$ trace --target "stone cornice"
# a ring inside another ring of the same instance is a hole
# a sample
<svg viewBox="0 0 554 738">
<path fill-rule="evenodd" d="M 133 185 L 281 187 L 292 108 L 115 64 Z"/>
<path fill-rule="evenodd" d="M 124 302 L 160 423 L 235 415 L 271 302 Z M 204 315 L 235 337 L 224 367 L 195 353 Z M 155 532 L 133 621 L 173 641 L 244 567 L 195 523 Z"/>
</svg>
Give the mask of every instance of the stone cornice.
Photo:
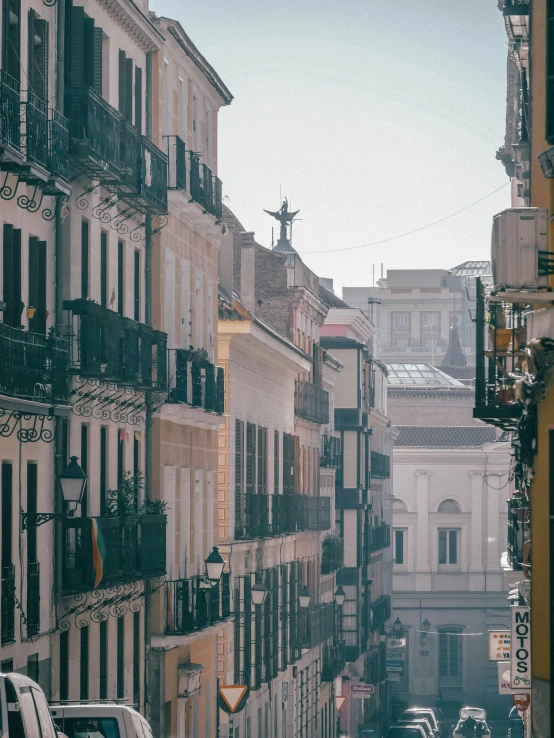
<svg viewBox="0 0 554 738">
<path fill-rule="evenodd" d="M 152 22 L 138 7 L 132 0 L 99 0 L 100 5 L 103 6 L 108 13 L 141 47 L 144 51 L 149 52 L 157 51 L 162 47 L 163 41 L 163 36 Z"/>
</svg>

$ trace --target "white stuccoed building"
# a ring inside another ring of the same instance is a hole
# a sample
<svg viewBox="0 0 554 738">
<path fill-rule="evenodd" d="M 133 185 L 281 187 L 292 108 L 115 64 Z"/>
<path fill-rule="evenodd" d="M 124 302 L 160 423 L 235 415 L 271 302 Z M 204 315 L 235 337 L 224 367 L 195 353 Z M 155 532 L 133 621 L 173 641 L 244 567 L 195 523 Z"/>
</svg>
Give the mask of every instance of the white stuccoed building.
<svg viewBox="0 0 554 738">
<path fill-rule="evenodd" d="M 511 704 L 509 698 L 498 696 L 497 664 L 488 661 L 488 630 L 508 627 L 508 587 L 499 562 L 506 543 L 507 500 L 510 496 L 510 444 L 496 438 L 495 430 L 473 421 L 471 414 L 473 391 L 430 367 L 407 365 L 401 370 L 396 366 L 389 376 L 389 413 L 399 432 L 394 454 L 395 499 L 393 505 L 393 620 L 400 619 L 407 641 L 404 671 L 398 682 L 392 685 L 399 698 L 412 704 L 442 705 L 446 713 L 454 712 L 462 703 L 485 707 L 491 717 L 506 718 Z"/>
</svg>

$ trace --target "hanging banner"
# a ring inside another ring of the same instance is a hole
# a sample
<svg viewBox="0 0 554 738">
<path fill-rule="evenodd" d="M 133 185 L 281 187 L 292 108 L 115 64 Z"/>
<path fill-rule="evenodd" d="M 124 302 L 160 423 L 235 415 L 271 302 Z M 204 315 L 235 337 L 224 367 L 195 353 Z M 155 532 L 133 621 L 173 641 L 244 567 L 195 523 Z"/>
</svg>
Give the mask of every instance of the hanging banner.
<svg viewBox="0 0 554 738">
<path fill-rule="evenodd" d="M 510 630 L 511 650 L 510 668 L 511 676 L 511 688 L 520 691 L 531 689 L 531 632 L 530 611 L 529 607 L 512 606 L 510 609 L 511 613 L 511 626 Z"/>
</svg>

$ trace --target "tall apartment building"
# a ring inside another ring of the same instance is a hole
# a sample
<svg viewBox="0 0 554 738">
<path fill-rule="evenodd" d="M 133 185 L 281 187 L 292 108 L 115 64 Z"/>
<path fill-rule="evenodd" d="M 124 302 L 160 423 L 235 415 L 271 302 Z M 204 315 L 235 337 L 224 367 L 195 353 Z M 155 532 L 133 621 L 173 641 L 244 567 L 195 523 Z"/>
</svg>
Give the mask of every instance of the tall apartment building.
<svg viewBox="0 0 554 738">
<path fill-rule="evenodd" d="M 449 365 L 452 360 L 448 353 L 450 330 L 456 324 L 465 361 L 462 366 L 475 366 L 475 330 L 473 322 L 475 315 L 475 277 L 490 275 L 490 263 L 470 261 L 457 266 L 452 269 L 388 270 L 386 277 L 378 282 L 378 287 L 344 287 L 343 298 L 348 304 L 361 310 L 374 322 L 376 328 L 375 353 L 388 363 L 411 361 L 415 363 L 428 363 L 434 366 Z"/>
<path fill-rule="evenodd" d="M 341 617 L 344 656 L 349 663 L 347 673 L 350 678 L 343 681 L 343 695 L 349 697 L 341 712 L 341 727 L 353 735 L 361 725 L 372 725 L 384 733 L 391 721 L 390 693 L 386 670 L 385 645 L 383 639 L 391 617 L 392 567 L 390 528 L 392 520 L 392 489 L 391 456 L 396 433 L 387 416 L 387 384 L 385 367 L 369 351 L 375 331 L 374 325 L 360 309 L 350 307 L 325 288 L 321 287 L 322 299 L 330 308 L 321 331 L 321 345 L 343 364 L 343 369 L 337 378 L 335 390 L 335 430 L 340 436 L 343 458 L 335 492 L 337 525 L 344 543 L 344 564 L 337 578 L 346 595 Z M 360 680 L 375 687 L 371 699 L 356 699 L 350 691 L 350 685 Z"/>
</svg>

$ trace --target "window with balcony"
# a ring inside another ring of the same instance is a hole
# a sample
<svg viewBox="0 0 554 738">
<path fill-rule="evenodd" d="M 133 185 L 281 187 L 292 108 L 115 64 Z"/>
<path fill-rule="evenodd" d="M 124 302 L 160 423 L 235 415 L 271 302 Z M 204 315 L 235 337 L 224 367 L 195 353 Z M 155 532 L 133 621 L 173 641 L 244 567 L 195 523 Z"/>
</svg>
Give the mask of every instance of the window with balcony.
<svg viewBox="0 0 554 738">
<path fill-rule="evenodd" d="M 393 333 L 391 340 L 391 344 L 393 348 L 398 349 L 404 349 L 408 348 L 409 344 L 409 338 L 408 334 L 404 333 L 399 334 Z"/>
<path fill-rule="evenodd" d="M 439 569 L 442 567 L 453 568 L 457 568 L 459 564 L 459 547 L 460 529 L 438 529 L 438 561 Z"/>
<path fill-rule="evenodd" d="M 410 327 L 410 312 L 393 312 L 392 315 L 392 325 L 393 329 L 406 329 Z"/>
<path fill-rule="evenodd" d="M 443 689 L 454 688 L 460 688 L 462 685 L 462 630 L 457 628 L 450 628 L 439 631 L 439 688 Z"/>
</svg>

